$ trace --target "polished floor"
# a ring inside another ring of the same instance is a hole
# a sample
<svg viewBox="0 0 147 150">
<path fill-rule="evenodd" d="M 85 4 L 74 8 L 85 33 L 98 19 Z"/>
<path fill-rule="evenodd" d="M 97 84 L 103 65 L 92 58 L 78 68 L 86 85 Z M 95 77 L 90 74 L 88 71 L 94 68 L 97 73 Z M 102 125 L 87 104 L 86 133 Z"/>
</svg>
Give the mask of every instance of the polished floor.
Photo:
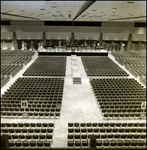
<svg viewBox="0 0 147 150">
<path fill-rule="evenodd" d="M 44 122 L 46 123 L 53 122 L 55 123 L 55 127 L 52 146 L 50 147 L 57 148 L 66 148 L 67 146 L 68 122 L 84 122 L 86 123 L 89 122 L 139 122 L 144 122 L 147 120 L 103 120 L 100 109 L 99 108 L 93 93 L 92 88 L 89 81 L 89 77 L 87 77 L 86 73 L 83 66 L 80 55 L 77 58 L 78 64 L 80 69 L 81 79 L 81 84 L 73 84 L 72 75 L 72 71 L 71 66 L 72 68 L 71 57 L 67 56 L 66 68 L 66 72 L 64 88 L 63 95 L 62 106 L 61 110 L 60 119 L 5 119 L 1 118 L 1 122 L 26 122 L 30 123 L 33 122 L 37 123 L 41 121 L 42 123 Z M 22 77 L 22 75 L 27 68 L 37 59 L 38 55 L 39 54 L 35 53 L 31 61 L 14 77 L 1 89 L 1 94 L 2 94 L 15 82 L 18 77 Z M 111 59 L 123 69 L 130 74 L 129 75 L 129 76 L 124 78 L 136 78 L 128 72 L 125 68 L 117 63 L 114 58 L 110 53 L 108 56 Z M 139 79 L 135 79 L 138 80 L 139 82 Z"/>
</svg>

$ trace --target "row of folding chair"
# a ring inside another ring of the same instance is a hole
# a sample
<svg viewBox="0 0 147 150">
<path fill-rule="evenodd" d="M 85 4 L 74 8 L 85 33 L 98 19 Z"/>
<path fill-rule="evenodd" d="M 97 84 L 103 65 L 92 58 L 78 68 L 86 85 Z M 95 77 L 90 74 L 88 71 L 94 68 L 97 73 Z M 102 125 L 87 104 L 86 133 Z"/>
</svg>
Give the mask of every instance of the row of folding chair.
<svg viewBox="0 0 147 150">
<path fill-rule="evenodd" d="M 85 123 L 81 122 L 83 123 L 76 122 L 72 123 L 74 122 L 69 122 L 68 124 L 68 128 L 73 127 L 146 127 L 146 122 L 141 123 L 137 122 L 102 122 L 98 123 L 94 122 L 93 123 L 91 122 Z"/>
<path fill-rule="evenodd" d="M 61 76 L 65 76 L 66 64 L 66 57 L 38 57 L 34 63 L 22 74 L 25 76 L 57 76 L 55 75 Z"/>
<path fill-rule="evenodd" d="M 33 119 L 33 118 L 36 119 L 34 118 L 39 119 L 59 119 L 60 117 L 60 113 L 58 112 L 53 112 L 55 113 L 51 112 L 52 113 L 48 112 L 27 112 L 29 113 L 23 112 L 1 112 L 1 116 L 2 118 L 17 119 L 21 119 L 19 118 L 24 119 L 28 118 Z"/>
<path fill-rule="evenodd" d="M 44 127 L 54 127 L 54 123 L 1 123 L 1 126 L 2 128 L 7 127 L 11 127 L 15 128 L 22 127 L 36 127 L 34 128 L 39 127 L 41 127 L 39 128 Z"/>
</svg>

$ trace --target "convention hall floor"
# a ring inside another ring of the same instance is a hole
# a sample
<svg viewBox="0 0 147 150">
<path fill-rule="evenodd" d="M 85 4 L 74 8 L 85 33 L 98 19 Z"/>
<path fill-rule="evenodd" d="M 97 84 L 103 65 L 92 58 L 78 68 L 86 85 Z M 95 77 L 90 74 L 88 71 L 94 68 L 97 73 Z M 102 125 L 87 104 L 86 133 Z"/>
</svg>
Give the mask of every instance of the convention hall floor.
<svg viewBox="0 0 147 150">
<path fill-rule="evenodd" d="M 67 56 L 66 72 L 64 88 L 63 95 L 62 106 L 61 110 L 60 119 L 3 119 L 1 117 L 1 122 L 26 122 L 30 123 L 33 122 L 37 123 L 41 120 L 42 124 L 44 122 L 46 123 L 53 122 L 55 123 L 55 127 L 52 146 L 50 147 L 57 148 L 66 148 L 67 146 L 68 122 L 73 122 L 103 122 L 144 122 L 147 120 L 103 120 L 100 109 L 99 108 L 95 98 L 89 81 L 89 77 L 87 77 L 86 73 L 83 66 L 80 55 L 79 57 L 78 55 L 78 62 L 80 69 L 81 76 L 81 80 L 82 84 L 73 84 L 72 79 L 71 61 L 71 57 Z M 37 59 L 38 55 L 39 54 L 35 53 L 31 61 L 14 77 L 1 89 L 1 94 L 3 94 L 15 81 L 18 77 L 22 77 L 23 72 Z M 125 70 L 125 68 L 124 67 L 119 65 L 114 59 L 114 57 L 110 54 L 107 56 L 114 61 L 116 63 L 122 68 Z M 134 78 L 129 72 L 129 77 L 124 77 L 127 78 Z"/>
</svg>

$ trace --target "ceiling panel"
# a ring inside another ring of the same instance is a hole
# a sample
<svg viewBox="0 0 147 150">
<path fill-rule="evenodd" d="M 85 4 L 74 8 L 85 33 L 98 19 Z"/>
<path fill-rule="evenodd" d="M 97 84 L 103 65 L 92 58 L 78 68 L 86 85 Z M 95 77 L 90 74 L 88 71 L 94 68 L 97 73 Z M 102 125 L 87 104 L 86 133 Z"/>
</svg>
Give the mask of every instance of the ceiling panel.
<svg viewBox="0 0 147 150">
<path fill-rule="evenodd" d="M 6 20 L 36 20 L 63 21 L 72 21 L 87 1 L 1 1 L 1 19 Z M 146 20 L 146 1 L 130 1 L 118 1 L 96 1 L 91 5 L 76 18 L 75 21 L 128 21 L 126 22 L 130 21 L 132 22 L 137 21 L 141 21 L 145 22 Z M 16 15 L 18 16 L 13 16 Z"/>
</svg>

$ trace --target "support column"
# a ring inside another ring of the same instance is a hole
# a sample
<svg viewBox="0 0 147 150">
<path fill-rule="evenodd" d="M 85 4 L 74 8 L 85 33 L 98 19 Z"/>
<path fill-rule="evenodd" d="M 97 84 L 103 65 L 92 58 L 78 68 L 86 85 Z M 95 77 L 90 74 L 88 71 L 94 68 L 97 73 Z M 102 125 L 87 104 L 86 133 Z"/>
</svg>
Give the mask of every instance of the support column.
<svg viewBox="0 0 147 150">
<path fill-rule="evenodd" d="M 71 42 L 73 45 L 74 41 L 74 32 L 71 32 Z"/>
<path fill-rule="evenodd" d="M 43 46 L 47 45 L 46 44 L 46 34 L 47 33 L 43 32 Z"/>
<path fill-rule="evenodd" d="M 103 33 L 100 33 L 99 42 L 102 43 L 103 37 Z"/>
<path fill-rule="evenodd" d="M 34 46 L 33 41 L 31 41 L 31 48 L 33 51 Z"/>
<path fill-rule="evenodd" d="M 132 37 L 132 33 L 129 33 L 127 45 L 126 49 L 127 51 L 131 51 L 131 45 Z"/>
<path fill-rule="evenodd" d="M 138 50 L 141 51 L 142 49 L 142 43 L 140 41 L 138 45 Z"/>
<path fill-rule="evenodd" d="M 16 32 L 13 32 L 13 37 L 14 45 L 14 49 L 17 50 L 18 49 L 18 45 L 17 40 Z"/>
</svg>

